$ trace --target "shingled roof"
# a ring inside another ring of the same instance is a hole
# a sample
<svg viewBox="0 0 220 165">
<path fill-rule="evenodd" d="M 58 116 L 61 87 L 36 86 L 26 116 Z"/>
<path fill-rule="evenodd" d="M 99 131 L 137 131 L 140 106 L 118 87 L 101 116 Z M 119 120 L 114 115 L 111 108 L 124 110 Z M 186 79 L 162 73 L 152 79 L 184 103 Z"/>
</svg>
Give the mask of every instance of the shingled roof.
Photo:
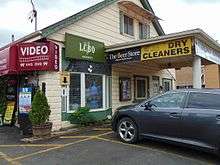
<svg viewBox="0 0 220 165">
<path fill-rule="evenodd" d="M 34 32 L 19 39 L 13 42 L 8 44 L 1 48 L 0 49 L 0 50 L 4 49 L 13 44 L 15 44 L 21 42 L 26 41 L 34 37 L 40 36 L 43 38 L 45 38 L 54 33 L 62 29 L 63 28 L 68 26 L 87 16 L 88 16 L 106 7 L 118 1 L 119 0 L 105 0 L 92 6 L 73 15 L 64 19 L 45 28 L 38 31 Z M 158 20 L 156 19 L 152 21 L 152 22 L 159 36 L 165 35 L 165 34 Z M 154 12 L 148 0 L 140 0 L 140 1 L 145 9 L 150 11 L 150 12 L 154 13 Z"/>
<path fill-rule="evenodd" d="M 105 0 L 92 6 L 75 14 L 60 21 L 45 28 L 41 30 L 42 34 L 42 37 L 46 37 L 56 32 L 61 29 L 70 25 L 85 17 L 90 15 L 118 1 L 119 0 Z M 156 20 L 153 20 L 153 24 L 155 28 L 159 35 L 163 35 L 165 34 L 158 20 L 154 19 Z M 140 0 L 144 8 L 154 13 L 154 12 L 148 0 Z"/>
</svg>

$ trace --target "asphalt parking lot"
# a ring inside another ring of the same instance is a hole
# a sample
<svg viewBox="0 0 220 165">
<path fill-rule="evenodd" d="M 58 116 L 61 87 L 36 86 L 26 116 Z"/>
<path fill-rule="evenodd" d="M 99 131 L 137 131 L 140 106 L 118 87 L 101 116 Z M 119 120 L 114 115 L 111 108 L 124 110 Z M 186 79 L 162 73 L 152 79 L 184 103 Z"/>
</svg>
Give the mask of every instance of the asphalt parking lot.
<svg viewBox="0 0 220 165">
<path fill-rule="evenodd" d="M 138 144 L 133 145 L 120 142 L 114 133 L 109 129 L 92 129 L 85 131 L 81 131 L 70 133 L 55 139 L 46 140 L 31 144 L 23 143 L 17 140 L 13 142 L 13 136 L 7 143 L 7 139 L 2 140 L 4 132 L 0 132 L 1 135 L 0 140 L 0 164 L 3 165 L 9 164 L 18 165 L 24 164 L 39 165 L 60 165 L 67 164 L 74 165 L 72 164 L 85 165 L 131 165 L 161 165 L 159 164 L 168 165 L 177 165 L 218 164 L 219 160 L 213 155 L 193 150 L 157 142 L 147 141 L 143 141 Z M 19 137 L 14 138 L 18 139 Z"/>
</svg>

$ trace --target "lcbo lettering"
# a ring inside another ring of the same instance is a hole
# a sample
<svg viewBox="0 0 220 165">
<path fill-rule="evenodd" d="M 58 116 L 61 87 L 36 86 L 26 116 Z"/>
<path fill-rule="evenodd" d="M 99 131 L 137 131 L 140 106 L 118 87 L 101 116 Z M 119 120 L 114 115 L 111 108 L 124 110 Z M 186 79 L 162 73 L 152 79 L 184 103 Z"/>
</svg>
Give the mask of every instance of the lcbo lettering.
<svg viewBox="0 0 220 165">
<path fill-rule="evenodd" d="M 82 52 L 86 52 L 86 54 L 90 54 L 90 53 L 94 54 L 96 50 L 95 47 L 96 46 L 91 45 L 90 42 L 82 42 L 84 43 L 79 43 L 81 53 Z"/>
<path fill-rule="evenodd" d="M 27 56 L 38 55 L 45 55 L 47 54 L 49 50 L 47 46 L 45 45 L 43 46 L 37 46 L 25 47 L 21 47 L 20 50 L 23 56 Z"/>
</svg>

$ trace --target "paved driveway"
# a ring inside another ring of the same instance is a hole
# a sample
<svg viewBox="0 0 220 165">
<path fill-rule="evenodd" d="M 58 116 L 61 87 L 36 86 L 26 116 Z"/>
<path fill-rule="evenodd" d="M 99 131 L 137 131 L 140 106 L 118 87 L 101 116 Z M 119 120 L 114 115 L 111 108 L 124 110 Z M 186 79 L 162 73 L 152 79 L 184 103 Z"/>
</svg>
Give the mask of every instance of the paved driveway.
<svg viewBox="0 0 220 165">
<path fill-rule="evenodd" d="M 72 133 L 58 138 L 39 142 L 34 144 L 25 144 L 16 139 L 13 143 L 13 137 L 6 143 L 7 140 L 2 141 L 2 132 L 0 139 L 0 165 L 11 164 L 19 165 L 23 164 L 40 165 L 71 165 L 75 164 L 80 165 L 140 165 L 149 165 L 178 165 L 217 164 L 219 160 L 213 155 L 189 149 L 168 145 L 161 143 L 149 141 L 144 141 L 136 145 L 132 145 L 123 143 L 118 140 L 114 133 L 113 133 L 108 129 L 97 129 L 93 130 Z M 19 136 L 15 138 L 19 140 Z"/>
</svg>

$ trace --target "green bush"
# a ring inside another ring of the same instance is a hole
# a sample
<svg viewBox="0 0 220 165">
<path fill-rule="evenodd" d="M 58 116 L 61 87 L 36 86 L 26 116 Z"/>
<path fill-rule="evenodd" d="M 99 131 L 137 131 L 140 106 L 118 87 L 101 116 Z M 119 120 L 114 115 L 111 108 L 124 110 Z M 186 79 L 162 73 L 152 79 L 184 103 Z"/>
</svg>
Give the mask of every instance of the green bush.
<svg viewBox="0 0 220 165">
<path fill-rule="evenodd" d="M 82 125 L 89 125 L 89 124 L 94 122 L 94 121 L 90 113 L 89 114 L 90 109 L 87 107 L 79 107 L 75 112 L 70 115 L 70 120 L 72 123 L 76 123 Z"/>
<path fill-rule="evenodd" d="M 33 99 L 32 105 L 32 109 L 29 114 L 29 118 L 30 120 L 33 125 L 40 125 L 45 123 L 49 120 L 49 116 L 51 112 L 50 108 L 48 104 L 47 98 L 46 97 L 42 91 L 38 90 L 35 95 Z"/>
</svg>

